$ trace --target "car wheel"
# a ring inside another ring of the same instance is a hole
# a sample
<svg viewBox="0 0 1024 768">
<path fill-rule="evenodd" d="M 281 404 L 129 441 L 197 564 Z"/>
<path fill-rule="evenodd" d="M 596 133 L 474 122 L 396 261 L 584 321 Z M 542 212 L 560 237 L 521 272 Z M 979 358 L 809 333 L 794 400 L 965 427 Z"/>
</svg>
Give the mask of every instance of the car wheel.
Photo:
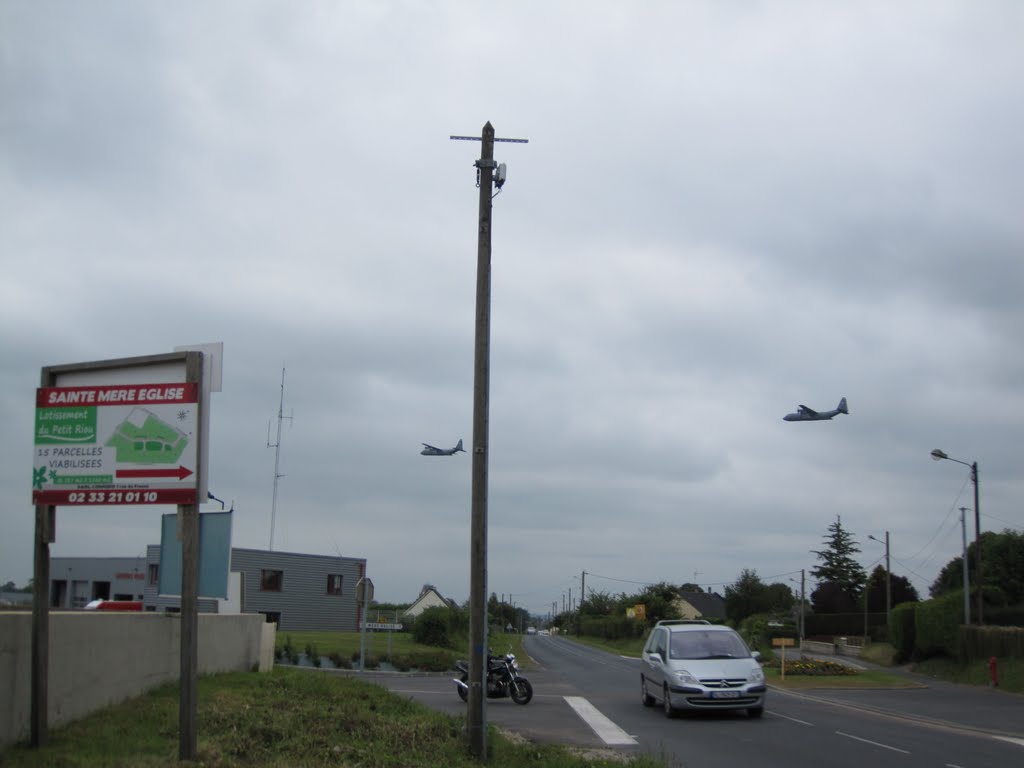
<svg viewBox="0 0 1024 768">
<path fill-rule="evenodd" d="M 764 708 L 765 707 L 761 706 L 754 707 L 748 708 L 747 712 L 749 717 L 754 718 L 761 718 L 764 713 Z"/>
<path fill-rule="evenodd" d="M 677 711 L 672 703 L 671 694 L 667 685 L 663 689 L 663 704 L 664 712 L 667 718 L 672 719 L 677 718 Z"/>
<path fill-rule="evenodd" d="M 650 707 L 654 705 L 655 699 L 648 691 L 645 677 L 642 674 L 641 679 L 641 697 L 643 706 Z"/>
</svg>

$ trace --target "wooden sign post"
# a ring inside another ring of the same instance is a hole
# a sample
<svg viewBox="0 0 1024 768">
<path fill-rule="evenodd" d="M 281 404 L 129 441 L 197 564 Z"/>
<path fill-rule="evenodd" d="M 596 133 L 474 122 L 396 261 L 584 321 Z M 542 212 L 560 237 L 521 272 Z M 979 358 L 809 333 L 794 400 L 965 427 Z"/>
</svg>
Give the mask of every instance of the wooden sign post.
<svg viewBox="0 0 1024 768">
<path fill-rule="evenodd" d="M 785 649 L 788 647 L 794 647 L 795 641 L 791 638 L 777 637 L 772 640 L 773 647 L 778 647 L 782 649 L 781 654 L 780 679 L 784 681 L 785 677 Z"/>
</svg>

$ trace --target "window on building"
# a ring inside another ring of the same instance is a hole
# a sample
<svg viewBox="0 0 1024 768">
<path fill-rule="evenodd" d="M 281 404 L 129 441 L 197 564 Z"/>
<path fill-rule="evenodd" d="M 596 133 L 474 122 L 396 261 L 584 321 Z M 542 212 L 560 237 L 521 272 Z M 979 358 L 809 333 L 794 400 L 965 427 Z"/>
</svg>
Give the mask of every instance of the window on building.
<svg viewBox="0 0 1024 768">
<path fill-rule="evenodd" d="M 328 574 L 327 579 L 327 594 L 334 595 L 342 595 L 342 585 L 343 579 L 341 574 Z"/>
<path fill-rule="evenodd" d="M 283 582 L 283 571 L 277 570 L 271 570 L 265 569 L 261 571 L 261 591 L 281 591 Z"/>
<path fill-rule="evenodd" d="M 159 582 L 159 564 L 154 563 L 148 565 L 148 581 L 150 585 L 157 585 Z"/>
</svg>

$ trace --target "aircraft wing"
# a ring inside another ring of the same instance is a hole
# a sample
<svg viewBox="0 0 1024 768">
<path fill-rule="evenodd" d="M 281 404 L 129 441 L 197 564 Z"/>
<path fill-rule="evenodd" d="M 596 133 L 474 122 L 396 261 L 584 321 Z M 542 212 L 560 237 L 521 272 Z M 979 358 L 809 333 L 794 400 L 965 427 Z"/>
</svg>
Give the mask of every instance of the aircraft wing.
<svg viewBox="0 0 1024 768">
<path fill-rule="evenodd" d="M 802 404 L 798 406 L 799 411 L 802 415 L 809 416 L 817 416 L 818 412 Z"/>
<path fill-rule="evenodd" d="M 430 445 L 431 444 L 422 443 L 423 446 L 428 449 L 435 450 L 435 451 L 440 450 L 434 446 Z"/>
</svg>

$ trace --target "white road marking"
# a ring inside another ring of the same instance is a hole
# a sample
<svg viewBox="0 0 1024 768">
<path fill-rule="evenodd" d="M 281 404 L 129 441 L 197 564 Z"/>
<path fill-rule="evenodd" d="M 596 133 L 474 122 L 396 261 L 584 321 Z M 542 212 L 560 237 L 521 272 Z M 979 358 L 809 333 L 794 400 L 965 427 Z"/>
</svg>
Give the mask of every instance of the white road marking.
<svg viewBox="0 0 1024 768">
<path fill-rule="evenodd" d="M 773 717 L 780 717 L 804 725 L 813 727 L 813 723 L 812 723 L 788 716 L 775 712 L 768 712 L 768 714 Z"/>
<path fill-rule="evenodd" d="M 837 730 L 835 734 L 842 736 L 878 747 L 905 754 L 911 754 L 909 751 L 859 737 Z"/>
<path fill-rule="evenodd" d="M 638 742 L 603 714 L 585 698 L 576 696 L 565 696 L 565 700 L 607 745 L 634 745 Z"/>
<path fill-rule="evenodd" d="M 1024 746 L 1024 739 L 1014 737 L 998 736 L 998 735 L 993 738 L 1003 741 L 1015 744 L 1019 746 Z"/>
</svg>

